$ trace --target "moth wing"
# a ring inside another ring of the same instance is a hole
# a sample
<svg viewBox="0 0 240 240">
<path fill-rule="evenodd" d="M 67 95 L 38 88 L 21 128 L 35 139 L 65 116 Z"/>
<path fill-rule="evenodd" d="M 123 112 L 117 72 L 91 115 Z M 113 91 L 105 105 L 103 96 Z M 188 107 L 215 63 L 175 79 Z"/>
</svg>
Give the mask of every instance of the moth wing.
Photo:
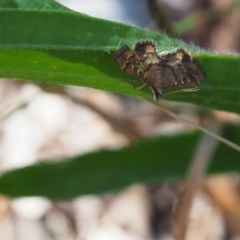
<svg viewBox="0 0 240 240">
<path fill-rule="evenodd" d="M 176 86 L 195 86 L 199 84 L 204 80 L 205 76 L 205 74 L 196 60 L 192 59 L 189 53 L 184 49 L 178 49 L 178 50 L 171 54 L 171 56 L 168 61 L 166 69 L 164 73 L 163 80 L 163 88 L 168 88 Z"/>
<path fill-rule="evenodd" d="M 149 66 L 155 64 L 159 62 L 159 61 L 156 50 L 156 44 L 153 42 L 149 40 L 140 40 L 142 41 L 138 41 L 135 45 L 134 50 L 142 68 L 144 71 L 148 71 L 149 70 Z"/>
<path fill-rule="evenodd" d="M 134 49 L 138 61 L 139 61 L 140 65 L 143 70 L 145 77 L 145 83 L 149 85 L 151 88 L 154 94 L 154 98 L 157 100 L 158 99 L 162 96 L 161 87 L 157 80 L 158 80 L 158 68 L 159 60 L 158 55 L 156 51 L 156 47 L 155 43 L 149 40 L 141 40 L 136 43 Z"/>
<path fill-rule="evenodd" d="M 171 57 L 171 53 L 167 52 L 163 52 L 158 54 L 159 61 L 158 68 L 158 82 L 159 84 L 162 89 L 166 88 L 170 88 L 173 87 L 173 83 L 175 79 L 174 72 L 173 74 L 173 69 L 169 64 L 169 60 Z"/>
<path fill-rule="evenodd" d="M 114 58 L 117 63 L 123 70 L 132 75 L 143 80 L 144 80 L 144 75 L 143 71 L 140 66 L 136 58 L 136 57 L 132 51 L 129 46 L 126 45 L 122 47 L 114 54 Z"/>
</svg>

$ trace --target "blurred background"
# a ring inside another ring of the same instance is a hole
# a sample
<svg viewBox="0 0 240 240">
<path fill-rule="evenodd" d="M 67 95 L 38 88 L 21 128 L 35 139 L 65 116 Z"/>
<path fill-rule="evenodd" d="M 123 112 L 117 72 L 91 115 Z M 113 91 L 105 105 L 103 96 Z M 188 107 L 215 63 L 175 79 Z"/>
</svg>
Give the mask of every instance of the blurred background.
<svg viewBox="0 0 240 240">
<path fill-rule="evenodd" d="M 82 154 L 102 148 L 109 148 L 113 149 L 125 146 L 145 137 L 164 134 L 171 134 L 189 128 L 164 113 L 133 97 L 116 95 L 92 89 L 71 87 L 51 87 L 18 81 L 11 81 L 0 79 L 0 168 L 1 172 L 35 163 L 41 159 L 59 159 Z M 178 181 L 172 181 L 153 186 L 137 184 L 117 193 L 108 193 L 101 196 L 93 195 L 79 197 L 70 202 L 53 202 L 47 199 L 38 197 L 24 198 L 11 200 L 4 196 L 0 196 L 0 240 L 56 240 L 65 239 L 94 240 L 119 239 L 124 240 L 147 239 L 159 239 L 163 240 L 172 239 L 172 213 L 183 188 L 183 183 Z M 240 51 L 240 20 L 239 1 L 228 0 L 82 0 L 61 0 L 60 3 L 76 11 L 100 18 L 107 19 L 149 29 L 149 30 L 163 32 L 172 37 L 182 39 L 189 43 L 193 43 L 211 51 L 235 53 Z M 205 179 L 202 189 L 198 192 L 191 208 L 187 239 L 192 240 L 201 240 L 205 239 L 218 240 L 235 240 L 240 239 L 240 179 L 237 175 L 209 177 Z M 228 123 L 240 123 L 239 115 L 224 112 L 212 111 L 184 104 L 168 103 L 169 107 L 185 116 L 190 116 L 200 123 L 206 123 L 214 116 L 215 122 Z"/>
</svg>

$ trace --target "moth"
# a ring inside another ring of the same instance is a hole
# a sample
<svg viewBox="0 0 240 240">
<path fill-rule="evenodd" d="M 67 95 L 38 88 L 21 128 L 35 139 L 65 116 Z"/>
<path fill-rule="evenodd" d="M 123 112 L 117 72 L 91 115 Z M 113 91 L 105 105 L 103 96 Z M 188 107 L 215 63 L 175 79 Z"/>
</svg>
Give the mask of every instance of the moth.
<svg viewBox="0 0 240 240">
<path fill-rule="evenodd" d="M 177 49 L 176 51 L 170 52 L 166 51 L 157 53 L 156 49 L 156 45 L 153 41 L 149 40 L 139 40 L 134 46 L 134 50 L 131 50 L 128 45 L 123 46 L 114 54 L 114 58 L 117 63 L 123 70 L 132 75 L 138 78 L 145 83 L 139 89 L 147 85 L 152 89 L 154 96 L 155 100 L 157 100 L 163 96 L 162 91 L 164 89 L 176 87 L 189 87 L 196 86 L 202 82 L 206 76 L 203 70 L 198 62 L 194 59 L 193 59 L 188 51 L 182 48 Z"/>
</svg>

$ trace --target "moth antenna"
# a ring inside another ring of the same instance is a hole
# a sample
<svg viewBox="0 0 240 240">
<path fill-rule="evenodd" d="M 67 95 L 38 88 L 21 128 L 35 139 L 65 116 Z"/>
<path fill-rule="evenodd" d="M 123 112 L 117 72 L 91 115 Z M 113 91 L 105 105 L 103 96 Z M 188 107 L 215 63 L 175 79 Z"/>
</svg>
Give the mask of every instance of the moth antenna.
<svg viewBox="0 0 240 240">
<path fill-rule="evenodd" d="M 186 89 L 182 89 L 183 92 L 195 92 L 200 90 L 201 89 L 197 86 L 192 88 Z"/>
<path fill-rule="evenodd" d="M 175 93 L 182 92 L 195 92 L 200 90 L 200 88 L 198 87 L 193 87 L 195 88 L 183 89 L 175 91 L 172 92 L 165 95 L 163 96 L 167 96 Z"/>
</svg>

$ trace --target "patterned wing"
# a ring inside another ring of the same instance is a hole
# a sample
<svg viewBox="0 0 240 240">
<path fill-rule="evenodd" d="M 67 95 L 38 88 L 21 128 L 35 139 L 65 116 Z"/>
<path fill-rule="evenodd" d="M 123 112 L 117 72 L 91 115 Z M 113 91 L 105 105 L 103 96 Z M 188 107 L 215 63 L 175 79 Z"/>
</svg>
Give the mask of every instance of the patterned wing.
<svg viewBox="0 0 240 240">
<path fill-rule="evenodd" d="M 144 74 L 134 54 L 130 48 L 130 47 L 126 45 L 122 47 L 114 54 L 114 56 L 115 60 L 120 67 L 125 71 L 130 74 L 144 81 Z"/>
<path fill-rule="evenodd" d="M 161 90 L 165 88 L 171 88 L 177 86 L 195 86 L 201 83 L 205 79 L 205 74 L 196 60 L 192 59 L 189 52 L 184 49 L 180 48 L 174 52 L 163 52 L 158 54 L 156 51 L 156 47 L 155 43 L 150 40 L 141 40 L 136 43 L 133 52 L 128 46 L 124 46 L 115 53 L 114 57 L 119 66 L 125 71 L 130 74 L 131 74 L 140 79 L 146 84 L 150 86 L 154 93 L 155 100 L 159 100 L 158 99 L 163 96 Z"/>
<path fill-rule="evenodd" d="M 205 76 L 205 74 L 196 60 L 192 59 L 189 53 L 184 49 L 178 49 L 177 51 L 173 52 L 169 58 L 166 68 L 164 72 L 163 79 L 162 88 L 170 88 L 176 86 L 195 86 L 199 84 L 204 80 Z"/>
<path fill-rule="evenodd" d="M 141 40 L 143 41 L 138 41 L 135 45 L 134 50 L 137 58 L 144 73 L 144 79 L 145 83 L 149 85 L 152 89 L 154 93 L 154 96 L 156 100 L 160 98 L 162 96 L 161 89 L 161 88 L 157 81 L 158 77 L 158 67 L 159 59 L 156 51 L 156 47 L 155 43 L 149 40 Z"/>
</svg>

